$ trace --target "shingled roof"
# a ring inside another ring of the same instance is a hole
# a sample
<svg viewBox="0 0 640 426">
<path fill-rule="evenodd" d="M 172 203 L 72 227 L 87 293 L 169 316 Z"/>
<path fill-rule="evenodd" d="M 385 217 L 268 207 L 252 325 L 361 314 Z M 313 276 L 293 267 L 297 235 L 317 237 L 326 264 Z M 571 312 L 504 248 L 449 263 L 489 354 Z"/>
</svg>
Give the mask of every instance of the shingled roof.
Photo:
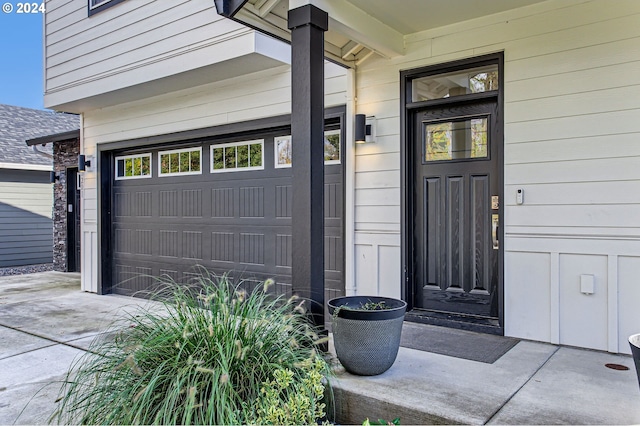
<svg viewBox="0 0 640 426">
<path fill-rule="evenodd" d="M 6 164 L 31 165 L 51 165 L 52 161 L 45 157 L 34 153 L 31 148 L 26 145 L 26 140 L 44 136 L 66 132 L 79 129 L 79 117 L 73 114 L 61 113 L 45 110 L 39 110 L 15 106 L 0 104 L 0 164 Z M 40 150 L 51 153 L 51 146 L 49 145 Z"/>
</svg>

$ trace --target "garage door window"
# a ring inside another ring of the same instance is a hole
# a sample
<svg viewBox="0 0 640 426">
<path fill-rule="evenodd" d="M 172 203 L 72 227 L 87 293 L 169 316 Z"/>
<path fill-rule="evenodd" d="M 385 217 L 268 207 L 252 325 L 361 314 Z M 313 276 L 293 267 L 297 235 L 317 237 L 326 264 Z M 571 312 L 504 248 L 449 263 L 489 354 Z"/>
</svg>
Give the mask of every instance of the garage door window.
<svg viewBox="0 0 640 426">
<path fill-rule="evenodd" d="M 117 180 L 129 179 L 148 178 L 152 177 L 151 174 L 151 153 L 141 154 L 115 157 L 115 175 Z"/>
<path fill-rule="evenodd" d="M 264 140 L 255 140 L 216 145 L 211 145 L 211 173 L 235 171 L 260 170 L 264 169 L 264 161 L 263 154 Z"/>
<path fill-rule="evenodd" d="M 159 153 L 159 176 L 165 176 L 187 175 L 196 174 L 201 174 L 201 157 L 202 147 L 193 148 L 177 150 L 165 151 Z"/>
<path fill-rule="evenodd" d="M 324 139 L 324 161 L 326 165 L 333 164 L 340 164 L 340 130 L 334 130 L 330 131 L 326 131 Z M 291 167 L 292 161 L 292 150 L 291 135 L 276 137 L 275 140 L 275 159 L 274 163 L 276 168 Z"/>
</svg>

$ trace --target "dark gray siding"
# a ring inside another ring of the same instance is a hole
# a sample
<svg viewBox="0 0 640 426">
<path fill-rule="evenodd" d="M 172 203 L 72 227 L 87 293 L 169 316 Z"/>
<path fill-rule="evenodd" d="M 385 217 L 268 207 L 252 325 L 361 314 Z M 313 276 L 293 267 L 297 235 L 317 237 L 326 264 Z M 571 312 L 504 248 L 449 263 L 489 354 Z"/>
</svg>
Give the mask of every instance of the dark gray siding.
<svg viewBox="0 0 640 426">
<path fill-rule="evenodd" d="M 49 171 L 32 171 L 0 169 L 0 267 L 7 267 L 46 263 L 51 263 L 53 250 L 52 211 L 52 187 L 49 181 Z"/>
</svg>

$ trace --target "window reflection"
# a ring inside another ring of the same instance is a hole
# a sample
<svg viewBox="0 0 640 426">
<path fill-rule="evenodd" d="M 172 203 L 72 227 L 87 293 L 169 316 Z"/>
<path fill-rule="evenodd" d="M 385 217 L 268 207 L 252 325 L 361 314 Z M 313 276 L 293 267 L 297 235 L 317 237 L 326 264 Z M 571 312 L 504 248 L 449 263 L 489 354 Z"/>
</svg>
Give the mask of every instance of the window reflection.
<svg viewBox="0 0 640 426">
<path fill-rule="evenodd" d="M 477 118 L 460 121 L 453 121 L 424 125 L 424 142 L 425 140 L 424 159 L 426 162 L 437 161 L 443 161 L 474 158 L 484 158 L 488 157 L 487 118 Z"/>
<path fill-rule="evenodd" d="M 498 90 L 499 77 L 498 72 L 498 64 L 488 66 L 475 68 L 467 70 L 429 76 L 415 79 L 412 83 L 412 101 L 417 102 L 435 99 L 439 99 L 475 93 L 479 93 Z"/>
</svg>

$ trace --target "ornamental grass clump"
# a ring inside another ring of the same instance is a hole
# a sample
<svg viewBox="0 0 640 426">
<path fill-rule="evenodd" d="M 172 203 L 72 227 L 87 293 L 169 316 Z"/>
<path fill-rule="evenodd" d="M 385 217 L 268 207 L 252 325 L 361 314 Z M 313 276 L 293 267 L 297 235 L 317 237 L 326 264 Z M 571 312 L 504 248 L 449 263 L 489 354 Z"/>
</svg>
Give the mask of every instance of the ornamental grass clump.
<svg viewBox="0 0 640 426">
<path fill-rule="evenodd" d="M 58 410 L 53 419 L 62 424 L 316 424 L 324 415 L 325 406 L 322 402 L 328 369 L 327 364 L 314 348 L 320 341 L 307 319 L 301 302 L 276 297 L 267 293 L 266 288 L 248 292 L 230 283 L 225 277 L 217 278 L 204 274 L 189 286 L 167 283 L 162 294 L 172 296 L 159 305 L 146 307 L 115 323 L 108 338 L 97 340 L 87 353 L 70 370 L 61 392 Z"/>
</svg>

